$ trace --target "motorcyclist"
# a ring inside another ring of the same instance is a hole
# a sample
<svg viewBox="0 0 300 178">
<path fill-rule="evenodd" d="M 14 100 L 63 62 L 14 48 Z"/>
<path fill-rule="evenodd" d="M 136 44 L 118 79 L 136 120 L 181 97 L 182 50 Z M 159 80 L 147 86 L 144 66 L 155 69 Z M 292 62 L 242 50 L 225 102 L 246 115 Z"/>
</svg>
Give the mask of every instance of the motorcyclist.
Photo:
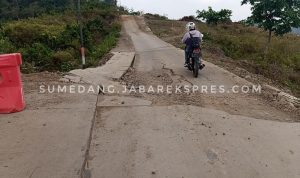
<svg viewBox="0 0 300 178">
<path fill-rule="evenodd" d="M 187 67 L 189 63 L 189 57 L 192 52 L 192 44 L 191 38 L 199 38 L 199 41 L 201 44 L 202 40 L 203 34 L 201 34 L 201 32 L 197 30 L 196 29 L 196 24 L 193 22 L 189 22 L 186 26 L 187 31 L 188 31 L 184 36 L 182 40 L 183 43 L 186 44 L 185 51 L 185 62 L 184 66 Z M 201 60 L 200 63 L 201 65 Z"/>
</svg>

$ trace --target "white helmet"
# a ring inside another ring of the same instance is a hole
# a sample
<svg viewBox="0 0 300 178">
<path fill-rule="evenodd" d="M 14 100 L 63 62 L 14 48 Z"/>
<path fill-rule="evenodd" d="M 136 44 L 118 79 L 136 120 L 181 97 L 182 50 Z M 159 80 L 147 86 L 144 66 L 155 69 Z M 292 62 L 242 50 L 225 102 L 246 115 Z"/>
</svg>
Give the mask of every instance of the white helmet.
<svg viewBox="0 0 300 178">
<path fill-rule="evenodd" d="M 194 22 L 189 22 L 186 26 L 186 28 L 188 31 L 193 30 L 197 29 L 196 28 L 196 26 Z"/>
</svg>

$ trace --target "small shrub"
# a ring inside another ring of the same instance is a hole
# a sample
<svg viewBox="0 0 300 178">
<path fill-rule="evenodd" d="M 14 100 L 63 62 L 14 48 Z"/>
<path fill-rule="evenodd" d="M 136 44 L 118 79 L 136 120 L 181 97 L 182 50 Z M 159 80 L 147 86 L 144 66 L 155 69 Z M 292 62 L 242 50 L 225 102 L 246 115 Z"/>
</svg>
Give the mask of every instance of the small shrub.
<svg viewBox="0 0 300 178">
<path fill-rule="evenodd" d="M 23 62 L 21 70 L 23 74 L 24 73 L 27 74 L 36 72 L 36 67 L 34 67 L 31 63 L 25 62 Z"/>
<path fill-rule="evenodd" d="M 7 53 L 12 53 L 16 51 L 16 48 L 15 47 L 8 39 L 3 37 L 2 39 L 0 36 L 0 54 Z"/>
<path fill-rule="evenodd" d="M 62 49 L 71 47 L 72 48 L 79 49 L 80 47 L 80 41 L 79 27 L 78 25 L 73 23 L 74 24 L 67 24 L 65 28 L 61 33 L 57 41 L 58 42 L 56 46 L 58 49 Z"/>
<path fill-rule="evenodd" d="M 150 20 L 168 20 L 168 17 L 157 14 L 146 13 L 144 16 L 146 16 L 144 17 Z"/>
<path fill-rule="evenodd" d="M 36 67 L 39 70 L 37 71 L 49 70 L 53 70 L 54 68 L 53 62 L 52 61 L 52 57 L 54 53 L 52 50 L 45 45 L 40 43 L 34 43 L 30 48 L 26 49 L 25 48 L 26 52 L 24 52 L 23 57 L 25 61 L 32 64 L 32 66 Z"/>
<path fill-rule="evenodd" d="M 195 18 L 197 17 L 194 16 L 186 16 L 182 17 L 179 21 L 192 22 L 198 22 L 199 20 Z"/>
<path fill-rule="evenodd" d="M 76 61 L 72 55 L 72 54 L 66 51 L 57 51 L 53 56 L 53 63 L 55 67 L 55 68 L 59 69 L 59 70 L 64 72 L 72 70 L 76 65 Z"/>
</svg>

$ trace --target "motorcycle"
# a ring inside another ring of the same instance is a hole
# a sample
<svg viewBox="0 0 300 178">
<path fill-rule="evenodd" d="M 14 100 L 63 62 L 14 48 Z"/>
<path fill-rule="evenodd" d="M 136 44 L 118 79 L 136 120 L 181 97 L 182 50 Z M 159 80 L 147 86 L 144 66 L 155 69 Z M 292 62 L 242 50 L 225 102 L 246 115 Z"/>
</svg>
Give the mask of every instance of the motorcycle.
<svg viewBox="0 0 300 178">
<path fill-rule="evenodd" d="M 199 74 L 199 70 L 202 70 L 205 66 L 204 64 L 200 64 L 200 58 L 202 58 L 202 56 L 201 47 L 194 49 L 193 50 L 190 55 L 189 58 L 189 63 L 187 67 L 188 69 L 189 70 L 193 72 L 193 76 L 196 78 L 197 78 Z M 201 34 L 201 42 L 202 40 L 204 36 L 205 35 Z"/>
<path fill-rule="evenodd" d="M 199 71 L 200 70 L 202 70 L 205 66 L 204 64 L 200 64 L 200 58 L 202 57 L 201 52 L 201 48 L 197 48 L 199 49 L 194 49 L 190 55 L 189 58 L 189 63 L 187 67 L 188 69 L 189 70 L 193 72 L 193 75 L 196 79 L 198 77 Z"/>
</svg>

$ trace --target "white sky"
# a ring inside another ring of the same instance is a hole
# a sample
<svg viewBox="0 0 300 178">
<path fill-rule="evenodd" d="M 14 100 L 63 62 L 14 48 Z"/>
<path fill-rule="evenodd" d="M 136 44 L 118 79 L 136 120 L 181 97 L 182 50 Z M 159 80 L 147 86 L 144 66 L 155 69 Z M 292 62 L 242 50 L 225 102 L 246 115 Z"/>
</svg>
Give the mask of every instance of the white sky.
<svg viewBox="0 0 300 178">
<path fill-rule="evenodd" d="M 241 6 L 241 0 L 118 0 L 121 5 L 127 7 L 131 9 L 132 8 L 137 11 L 137 10 L 141 10 L 145 12 L 156 13 L 161 14 L 167 14 L 170 19 L 178 19 L 184 16 L 191 15 L 196 15 L 196 11 L 199 10 L 208 9 L 208 6 L 211 6 L 215 10 L 225 9 L 229 9 L 233 11 L 232 21 L 237 21 L 245 19 L 251 15 L 250 6 L 248 5 Z"/>
</svg>

